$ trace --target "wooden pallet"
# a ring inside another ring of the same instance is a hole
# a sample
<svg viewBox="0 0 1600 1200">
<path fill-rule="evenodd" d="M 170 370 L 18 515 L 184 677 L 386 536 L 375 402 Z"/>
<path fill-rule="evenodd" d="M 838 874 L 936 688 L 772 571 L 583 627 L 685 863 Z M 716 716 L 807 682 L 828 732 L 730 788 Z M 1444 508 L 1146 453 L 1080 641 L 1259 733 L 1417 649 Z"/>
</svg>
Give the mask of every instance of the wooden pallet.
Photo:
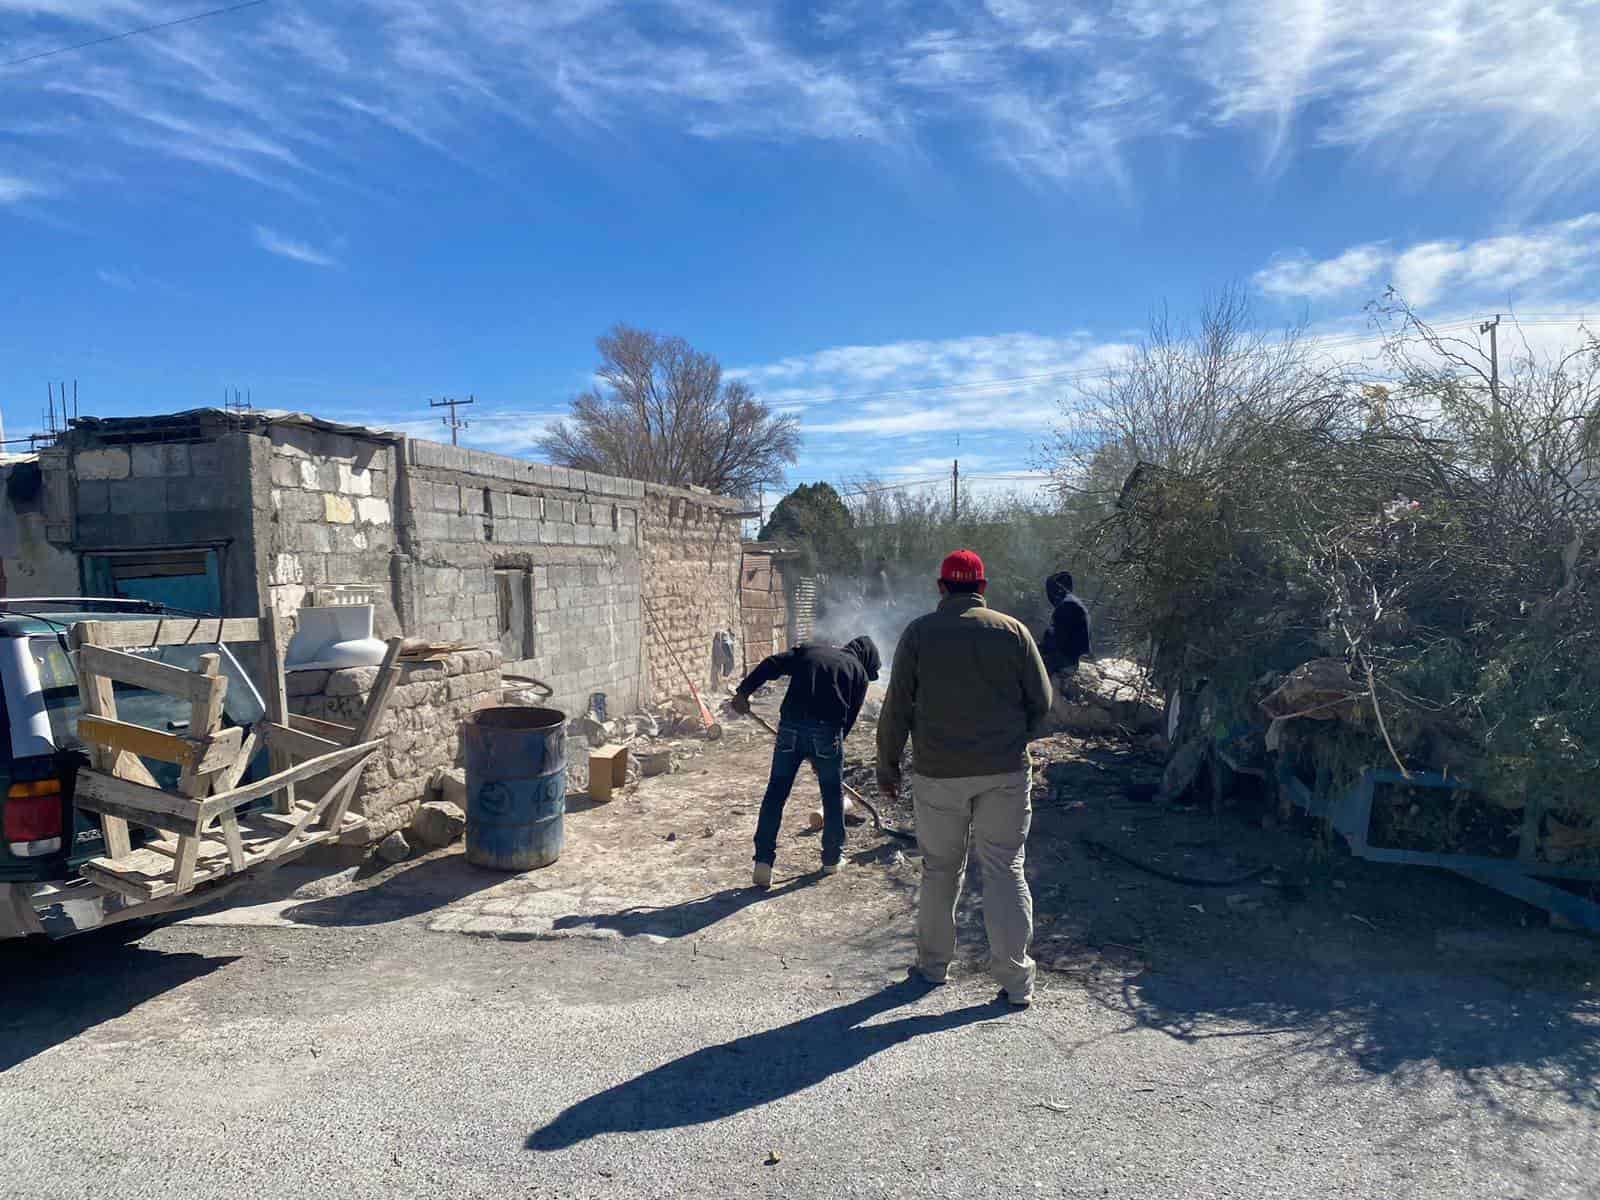
<svg viewBox="0 0 1600 1200">
<path fill-rule="evenodd" d="M 186 620 L 80 623 L 70 629 L 83 707 L 79 733 L 91 749 L 91 765 L 77 774 L 75 804 L 100 816 L 108 852 L 80 868 L 87 879 L 139 902 L 185 894 L 200 884 L 299 854 L 314 845 L 350 835 L 365 823 L 346 814 L 365 764 L 383 743 L 374 737 L 398 678 L 401 638 L 391 639 L 360 728 L 289 715 L 278 631 L 275 619 Z M 126 651 L 154 646 L 203 643 L 264 641 L 271 675 L 267 717 L 250 730 L 221 727 L 227 684 L 217 653 L 203 654 L 195 670 L 187 671 Z M 183 736 L 120 721 L 116 711 L 114 683 L 119 681 L 190 701 L 190 720 Z M 271 752 L 272 774 L 253 784 L 238 783 L 261 744 Z M 160 789 L 144 758 L 176 764 L 182 772 L 176 789 Z M 295 786 L 334 771 L 341 774 L 315 802 L 300 802 Z M 130 848 L 129 823 L 149 827 L 166 835 L 136 851 Z M 277 814 L 243 814 L 239 809 L 272 795 Z"/>
</svg>

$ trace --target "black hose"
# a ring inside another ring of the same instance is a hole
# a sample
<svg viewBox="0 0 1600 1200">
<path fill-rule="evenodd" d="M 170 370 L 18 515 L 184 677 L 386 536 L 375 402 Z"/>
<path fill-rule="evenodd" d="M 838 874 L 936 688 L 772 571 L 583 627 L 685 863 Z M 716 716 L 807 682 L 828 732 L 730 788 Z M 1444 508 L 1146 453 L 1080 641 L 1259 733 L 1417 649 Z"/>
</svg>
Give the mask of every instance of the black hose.
<svg viewBox="0 0 1600 1200">
<path fill-rule="evenodd" d="M 1084 844 L 1134 868 L 1161 879 L 1186 886 L 1207 887 L 1231 887 L 1251 882 L 1266 874 L 1272 869 L 1270 865 L 1255 868 L 1237 877 L 1219 880 L 1184 875 L 1168 871 L 1133 857 L 1086 835 L 1079 837 Z"/>
</svg>

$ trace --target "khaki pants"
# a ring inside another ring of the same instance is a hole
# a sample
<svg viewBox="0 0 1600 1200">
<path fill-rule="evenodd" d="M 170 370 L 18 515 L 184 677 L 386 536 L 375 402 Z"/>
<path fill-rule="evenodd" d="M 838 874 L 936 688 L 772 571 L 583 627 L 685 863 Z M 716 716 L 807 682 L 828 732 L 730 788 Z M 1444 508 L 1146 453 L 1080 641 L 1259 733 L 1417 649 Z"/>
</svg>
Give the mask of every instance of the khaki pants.
<svg viewBox="0 0 1600 1200">
<path fill-rule="evenodd" d="M 991 975 L 1013 1000 L 1032 998 L 1035 964 L 1027 952 L 1032 933 L 1032 899 L 1024 874 L 1025 843 L 1031 820 L 1030 771 L 943 780 L 917 775 L 913 778 L 916 830 L 924 861 L 918 911 L 918 965 L 925 977 L 944 979 L 956 948 L 955 914 L 971 847 L 975 846 L 983 881 L 983 913 L 989 945 Z"/>
</svg>

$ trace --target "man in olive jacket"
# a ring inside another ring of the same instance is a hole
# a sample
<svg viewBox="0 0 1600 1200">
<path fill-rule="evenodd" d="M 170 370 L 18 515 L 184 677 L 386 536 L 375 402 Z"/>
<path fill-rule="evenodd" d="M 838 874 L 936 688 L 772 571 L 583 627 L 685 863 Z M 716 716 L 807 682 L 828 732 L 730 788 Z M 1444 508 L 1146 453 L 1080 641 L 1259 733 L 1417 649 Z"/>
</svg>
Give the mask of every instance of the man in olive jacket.
<svg viewBox="0 0 1600 1200">
<path fill-rule="evenodd" d="M 946 558 L 940 571 L 938 609 L 913 621 L 899 640 L 878 730 L 877 769 L 880 791 L 893 798 L 902 782 L 900 760 L 908 734 L 913 741 L 915 818 L 923 865 L 917 928 L 918 959 L 914 969 L 927 983 L 945 983 L 956 944 L 955 914 L 971 844 L 975 846 L 983 877 L 983 909 L 993 975 L 1005 1000 L 1019 1009 L 1031 1003 L 1036 966 L 1027 951 L 1032 932 L 1032 901 L 1024 873 L 1025 843 L 1031 819 L 1028 741 L 1052 706 L 1049 677 L 1033 637 L 1022 623 L 986 607 L 984 565 L 976 553 L 960 550 Z"/>
</svg>

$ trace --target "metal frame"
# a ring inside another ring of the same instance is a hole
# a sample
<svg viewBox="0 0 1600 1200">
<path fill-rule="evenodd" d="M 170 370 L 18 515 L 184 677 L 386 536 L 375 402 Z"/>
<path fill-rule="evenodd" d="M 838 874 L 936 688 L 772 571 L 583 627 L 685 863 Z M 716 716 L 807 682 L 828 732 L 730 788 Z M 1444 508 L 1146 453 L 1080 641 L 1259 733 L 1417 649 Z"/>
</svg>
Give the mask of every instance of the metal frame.
<svg viewBox="0 0 1600 1200">
<path fill-rule="evenodd" d="M 1531 799 L 1526 807 L 1518 856 L 1514 859 L 1376 847 L 1369 843 L 1370 822 L 1376 787 L 1381 783 L 1453 791 L 1470 787 L 1465 780 L 1431 772 L 1413 772 L 1408 777 L 1396 771 L 1365 767 L 1355 785 L 1341 794 L 1321 785 L 1314 791 L 1295 775 L 1287 760 L 1279 756 L 1275 778 L 1281 791 L 1310 816 L 1325 818 L 1348 843 L 1352 853 L 1363 860 L 1389 864 L 1445 869 L 1544 909 L 1587 931 L 1600 933 L 1600 905 L 1549 883 L 1545 879 L 1600 881 L 1600 867 L 1538 862 L 1536 855 L 1538 826 L 1543 808 Z"/>
</svg>

